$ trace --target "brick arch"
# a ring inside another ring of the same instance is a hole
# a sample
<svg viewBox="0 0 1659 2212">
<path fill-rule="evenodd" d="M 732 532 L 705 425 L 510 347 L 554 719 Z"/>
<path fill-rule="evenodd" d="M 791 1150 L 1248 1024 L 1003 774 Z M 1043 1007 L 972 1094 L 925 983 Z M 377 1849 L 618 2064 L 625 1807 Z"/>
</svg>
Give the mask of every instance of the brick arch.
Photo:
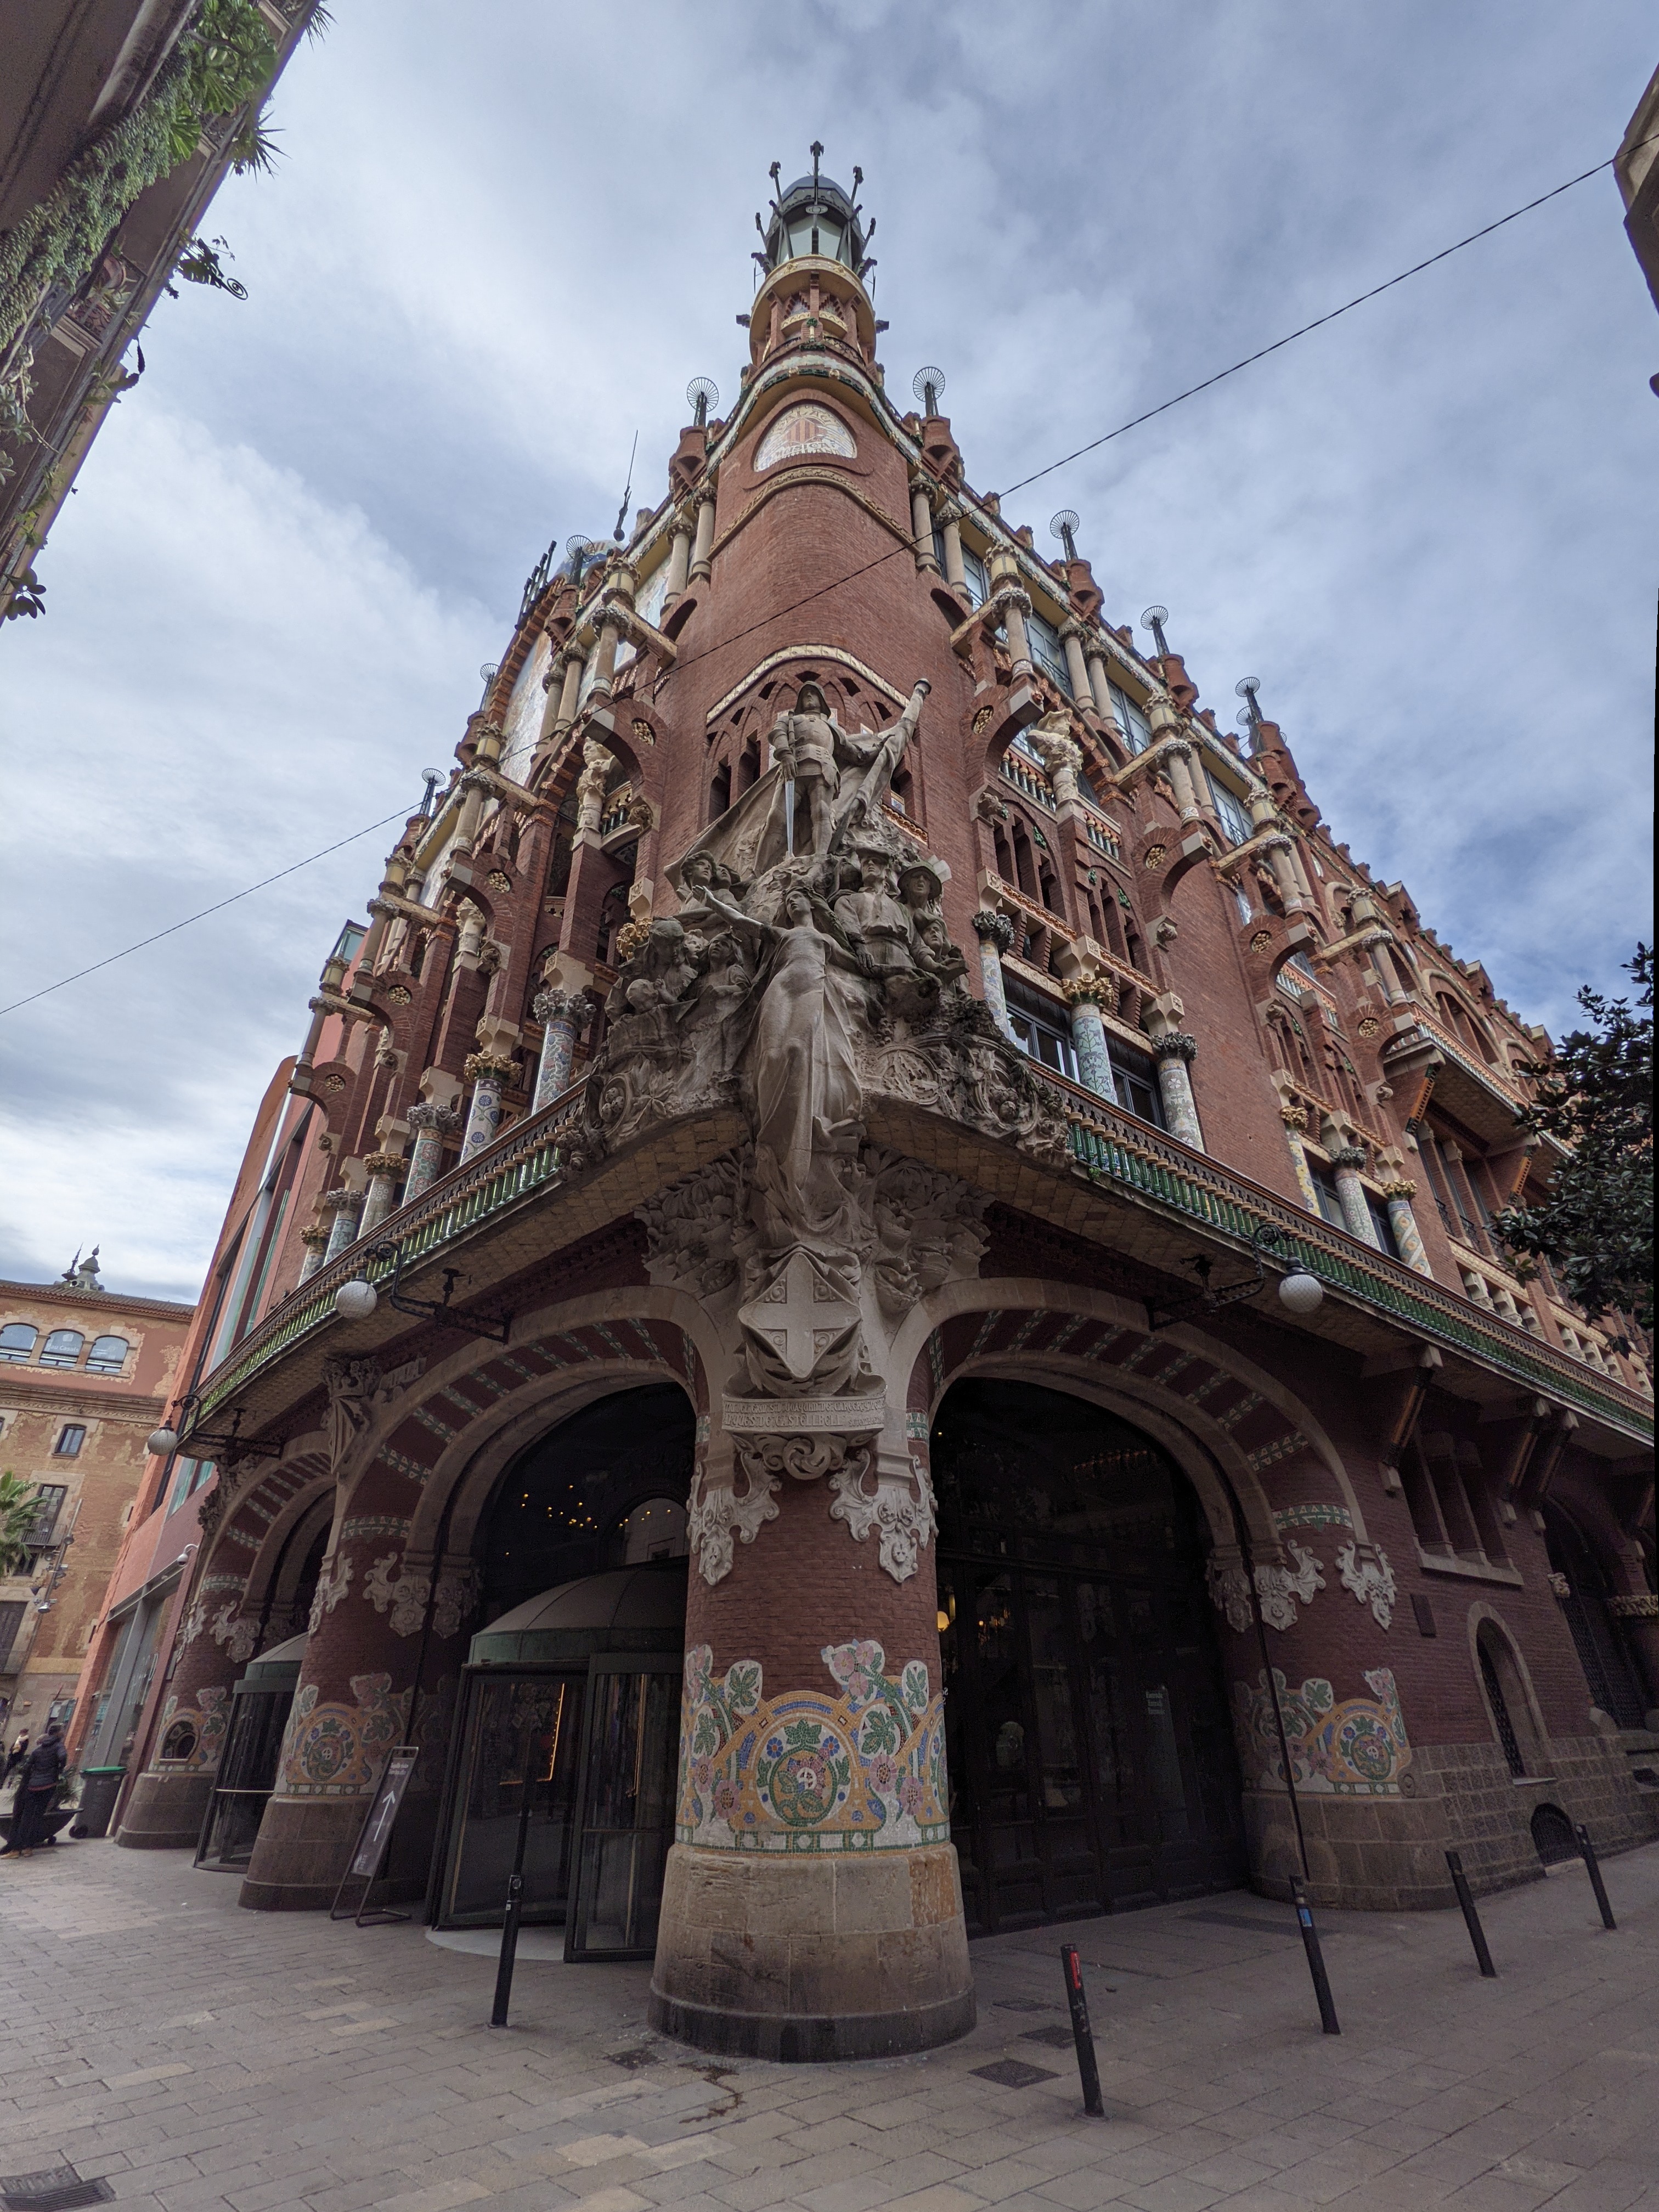
<svg viewBox="0 0 1659 2212">
<path fill-rule="evenodd" d="M 250 1611 L 261 1608 L 278 1572 L 288 1541 L 297 1524 L 332 1487 L 325 1441 L 319 1438 L 313 1447 L 287 1457 L 246 1497 L 240 1500 L 220 1534 L 221 1543 L 234 1528 L 255 1539 L 255 1546 L 247 1566 L 246 1605 Z"/>
<path fill-rule="evenodd" d="M 1254 1543 L 1273 1544 L 1327 1503 L 1345 1516 L 1357 1543 L 1368 1541 L 1363 1510 L 1342 1458 L 1320 1422 L 1292 1392 L 1243 1355 L 1187 1324 L 1151 1334 L 1140 1306 L 1103 1291 L 1028 1278 L 952 1285 L 921 1304 L 906 1323 L 895 1348 L 896 1365 L 908 1364 L 906 1420 L 915 1444 L 924 1441 L 946 1388 L 969 1374 L 993 1374 L 1080 1391 L 1150 1429 L 1170 1450 L 1197 1486 L 1218 1543 L 1235 1541 L 1231 1516 L 1209 1459 L 1225 1470 L 1239 1498 Z M 1323 1499 L 1293 1493 L 1334 1489 L 1334 1497 Z"/>
<path fill-rule="evenodd" d="M 452 1498 L 475 1516 L 506 1459 L 548 1426 L 601 1395 L 648 1382 L 672 1382 L 684 1390 L 700 1422 L 706 1422 L 719 1348 L 696 1303 L 677 1291 L 642 1288 L 605 1291 L 519 1316 L 509 1347 L 465 1346 L 423 1378 L 380 1419 L 357 1452 L 356 1471 L 343 1483 L 339 1526 L 403 1542 L 416 1552 L 434 1548 Z M 444 1547 L 452 1553 L 466 1548 L 453 1513 Z"/>
</svg>

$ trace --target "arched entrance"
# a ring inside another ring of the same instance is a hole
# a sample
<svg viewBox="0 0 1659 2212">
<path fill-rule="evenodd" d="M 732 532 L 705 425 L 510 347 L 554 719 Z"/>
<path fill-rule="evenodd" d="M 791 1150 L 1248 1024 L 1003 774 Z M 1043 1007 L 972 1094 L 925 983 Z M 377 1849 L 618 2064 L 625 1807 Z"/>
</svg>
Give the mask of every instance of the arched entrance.
<svg viewBox="0 0 1659 2212">
<path fill-rule="evenodd" d="M 1593 1702 L 1625 1729 L 1643 1727 L 1647 1705 L 1639 1667 L 1626 1640 L 1623 1623 L 1612 1613 L 1610 1578 L 1591 1543 L 1573 1517 L 1552 1501 L 1543 1506 L 1548 1560 L 1553 1571 L 1565 1580 L 1559 1600 Z"/>
<path fill-rule="evenodd" d="M 685 1598 L 686 1505 L 695 1447 L 695 1418 L 684 1392 L 665 1384 L 618 1392 L 584 1408 L 518 1455 L 504 1472 L 479 1525 L 480 1622 L 462 1678 L 459 1716 L 431 1893 L 432 1917 L 446 1927 L 500 1924 L 509 1876 L 522 1835 L 525 1922 L 565 1928 L 567 1957 L 647 1957 L 653 1948 L 664 1864 L 672 1833 Z"/>
<path fill-rule="evenodd" d="M 1205 1584 L 1202 1520 L 1189 1486 L 1170 1456 L 1143 1432 L 1093 1404 L 1046 1389 L 1006 1381 L 967 1380 L 946 1394 L 933 1429 L 932 1463 L 939 1501 L 939 1623 L 944 1653 L 951 1816 L 969 1928 L 987 1931 L 1200 1893 L 1239 1884 L 1247 1874 L 1237 1767 Z"/>
</svg>

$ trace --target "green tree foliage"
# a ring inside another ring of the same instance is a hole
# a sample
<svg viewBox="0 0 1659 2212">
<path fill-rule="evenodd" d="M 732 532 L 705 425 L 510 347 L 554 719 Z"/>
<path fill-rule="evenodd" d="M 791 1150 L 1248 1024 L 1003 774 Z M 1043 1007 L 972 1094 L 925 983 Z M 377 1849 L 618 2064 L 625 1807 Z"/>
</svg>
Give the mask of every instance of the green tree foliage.
<svg viewBox="0 0 1659 2212">
<path fill-rule="evenodd" d="M 1624 1313 L 1651 1334 L 1653 1324 L 1652 948 L 1642 944 L 1626 967 L 1636 982 L 1635 1006 L 1583 988 L 1577 999 L 1595 1025 L 1563 1037 L 1552 1059 L 1526 1069 L 1537 1085 L 1534 1102 L 1519 1118 L 1522 1127 L 1566 1146 L 1542 1204 L 1504 1209 L 1493 1224 L 1511 1250 L 1547 1258 L 1568 1294 L 1594 1317 Z"/>
<path fill-rule="evenodd" d="M 40 1504 L 35 1487 L 9 1470 L 0 1475 L 0 1576 L 17 1573 L 27 1557 L 27 1538 L 33 1528 Z"/>
<path fill-rule="evenodd" d="M 133 112 L 92 138 L 76 156 L 52 191 L 0 240 L 0 345 L 7 342 L 33 313 L 43 293 L 56 283 L 78 286 L 101 256 L 120 221 L 144 190 L 195 155 L 208 120 L 234 112 L 256 99 L 268 82 L 276 58 L 275 40 L 254 0 L 203 0 L 146 97 Z"/>
</svg>

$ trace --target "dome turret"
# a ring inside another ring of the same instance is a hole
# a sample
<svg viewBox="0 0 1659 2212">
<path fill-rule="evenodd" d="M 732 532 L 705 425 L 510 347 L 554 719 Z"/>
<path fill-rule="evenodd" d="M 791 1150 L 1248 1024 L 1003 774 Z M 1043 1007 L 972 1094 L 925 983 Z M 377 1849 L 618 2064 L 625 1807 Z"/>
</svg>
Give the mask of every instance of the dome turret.
<svg viewBox="0 0 1659 2212">
<path fill-rule="evenodd" d="M 755 217 L 765 244 L 753 257 L 769 274 L 791 260 L 809 258 L 826 259 L 843 264 L 861 278 L 870 263 L 866 250 L 875 223 L 864 224 L 855 197 L 863 178 L 860 167 L 853 168 L 853 195 L 819 171 L 823 146 L 815 141 L 811 149 L 814 169 L 784 189 L 778 187 L 781 165 L 775 161 L 770 170 L 775 194 L 768 221 Z"/>
</svg>

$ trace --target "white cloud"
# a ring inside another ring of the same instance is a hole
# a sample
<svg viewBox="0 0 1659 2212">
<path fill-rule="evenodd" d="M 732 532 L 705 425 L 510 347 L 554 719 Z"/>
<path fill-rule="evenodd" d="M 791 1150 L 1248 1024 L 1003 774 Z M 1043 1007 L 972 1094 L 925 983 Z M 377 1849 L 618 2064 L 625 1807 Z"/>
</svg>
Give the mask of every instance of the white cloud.
<svg viewBox="0 0 1659 2212">
<path fill-rule="evenodd" d="M 1650 68 L 1650 23 L 1634 5 L 1564 13 L 1537 0 L 1316 13 L 1285 0 L 1182 11 L 1132 0 L 1092 9 L 966 0 L 945 17 L 889 1 L 617 4 L 600 13 L 368 0 L 297 58 L 276 102 L 287 156 L 276 179 L 234 181 L 213 208 L 251 300 L 188 293 L 154 320 L 148 376 L 105 429 L 43 561 L 52 613 L 4 636 L 14 979 L 64 974 L 414 799 L 421 768 L 445 763 L 538 552 L 556 532 L 609 532 L 636 428 L 635 502 L 659 497 L 690 375 L 711 374 L 733 401 L 767 163 L 866 171 L 890 387 L 936 360 L 974 484 L 999 489 L 1611 151 Z M 1645 918 L 1651 690 L 1650 309 L 1605 175 L 1375 303 L 1012 499 L 1016 522 L 1074 505 L 1115 622 L 1164 600 L 1176 646 L 1226 725 L 1237 676 L 1255 672 L 1338 836 L 1385 877 L 1404 876 L 1429 920 L 1530 1018 L 1565 1026 L 1579 980 L 1608 984 Z M 101 1237 L 112 1282 L 179 1292 L 199 1280 L 248 1121 L 276 1060 L 296 1045 L 321 953 L 375 881 L 385 832 L 9 1020 L 8 1272 L 56 1273 L 80 1239 Z"/>
</svg>

